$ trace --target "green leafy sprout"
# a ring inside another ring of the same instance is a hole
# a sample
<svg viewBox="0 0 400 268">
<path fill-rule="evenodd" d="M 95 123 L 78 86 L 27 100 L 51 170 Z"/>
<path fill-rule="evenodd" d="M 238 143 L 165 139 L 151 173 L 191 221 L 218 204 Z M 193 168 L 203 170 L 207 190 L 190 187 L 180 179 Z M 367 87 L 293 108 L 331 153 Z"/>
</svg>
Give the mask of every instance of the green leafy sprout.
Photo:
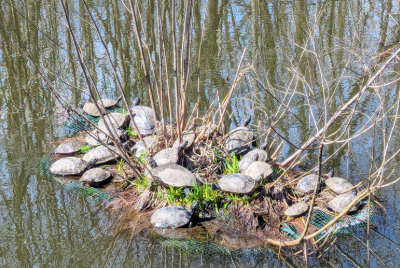
<svg viewBox="0 0 400 268">
<path fill-rule="evenodd" d="M 236 156 L 236 155 L 232 153 L 230 157 L 229 155 L 225 160 L 224 166 L 224 170 L 223 173 L 225 174 L 238 173 L 240 172 L 239 167 L 239 160 Z"/>
</svg>

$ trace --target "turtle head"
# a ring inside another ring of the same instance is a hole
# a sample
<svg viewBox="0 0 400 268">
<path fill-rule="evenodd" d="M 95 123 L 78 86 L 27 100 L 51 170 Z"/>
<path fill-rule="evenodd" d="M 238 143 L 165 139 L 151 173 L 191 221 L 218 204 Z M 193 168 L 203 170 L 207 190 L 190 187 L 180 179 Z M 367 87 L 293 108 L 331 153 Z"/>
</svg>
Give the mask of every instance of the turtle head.
<svg viewBox="0 0 400 268">
<path fill-rule="evenodd" d="M 123 131 L 121 135 L 120 140 L 124 142 L 125 141 L 127 141 L 128 137 L 128 131 L 124 130 L 126 131 Z"/>
<path fill-rule="evenodd" d="M 186 141 L 182 142 L 179 144 L 177 149 L 178 153 L 178 154 L 182 153 L 182 152 L 186 147 L 188 143 L 187 139 Z"/>
<path fill-rule="evenodd" d="M 256 153 L 252 156 L 252 160 L 254 161 L 258 161 L 259 159 L 259 155 L 260 154 Z"/>
<path fill-rule="evenodd" d="M 190 211 L 193 216 L 194 211 L 195 212 L 199 205 L 199 201 L 197 200 L 196 202 L 191 205 L 191 210 Z"/>
<path fill-rule="evenodd" d="M 118 97 L 117 102 L 117 103 L 120 102 L 123 97 L 123 95 L 122 95 Z"/>
<path fill-rule="evenodd" d="M 334 172 L 335 171 L 331 170 L 326 174 L 327 178 L 329 178 L 333 177 L 334 173 Z"/>
<path fill-rule="evenodd" d="M 251 116 L 250 114 L 247 118 L 246 116 L 245 122 L 244 120 L 243 126 L 246 127 L 248 126 L 251 120 Z"/>
<path fill-rule="evenodd" d="M 157 162 L 151 157 L 147 155 L 145 157 L 146 162 L 148 163 L 151 168 L 156 168 L 157 166 Z"/>
<path fill-rule="evenodd" d="M 97 163 L 98 159 L 99 158 L 94 158 L 90 160 L 87 166 L 87 169 L 89 169 Z"/>
<path fill-rule="evenodd" d="M 264 143 L 260 146 L 260 148 L 261 150 L 266 151 L 268 146 L 268 143 L 266 142 Z"/>
<path fill-rule="evenodd" d="M 141 100 L 140 101 L 140 97 L 138 97 L 134 99 L 133 104 L 134 106 L 138 106 L 139 105 Z"/>
</svg>

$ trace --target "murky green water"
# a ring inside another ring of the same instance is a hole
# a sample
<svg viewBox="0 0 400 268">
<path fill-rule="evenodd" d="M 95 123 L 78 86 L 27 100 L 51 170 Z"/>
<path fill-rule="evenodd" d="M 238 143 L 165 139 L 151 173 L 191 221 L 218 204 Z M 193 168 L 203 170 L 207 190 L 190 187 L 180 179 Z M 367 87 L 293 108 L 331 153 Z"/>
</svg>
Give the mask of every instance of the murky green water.
<svg viewBox="0 0 400 268">
<path fill-rule="evenodd" d="M 57 104 L 29 57 L 39 65 L 52 85 L 74 105 L 88 98 L 83 76 L 77 63 L 71 39 L 66 28 L 58 1 L 25 1 L 1 0 L 0 14 L 0 266 L 5 267 L 257 267 L 291 267 L 299 264 L 283 262 L 271 249 L 261 252 L 242 250 L 239 259 L 223 254 L 194 256 L 166 247 L 143 236 L 132 237 L 126 234 L 115 234 L 101 203 L 62 189 L 48 177 L 36 171 L 39 161 L 53 149 L 53 140 L 74 135 L 60 123 L 66 116 Z M 354 54 L 358 53 L 369 67 L 369 59 L 383 50 L 379 43 L 390 45 L 400 38 L 398 1 L 227 1 L 209 0 L 196 2 L 193 21 L 192 60 L 188 97 L 191 111 L 199 98 L 198 115 L 204 115 L 218 91 L 221 99 L 229 91 L 242 50 L 247 46 L 245 65 L 257 71 L 264 84 L 274 86 L 277 97 L 286 88 L 305 88 L 298 78 L 292 80 L 293 70 L 298 68 L 315 90 L 312 101 L 317 108 L 321 101 L 321 93 L 318 89 L 340 78 L 344 67 L 353 70 L 353 76 L 344 76 L 336 86 L 335 99 L 327 109 L 332 113 L 359 88 L 362 66 L 353 62 Z M 130 100 L 140 95 L 144 104 L 149 104 L 146 85 L 142 72 L 131 18 L 122 1 L 89 1 L 119 71 L 125 91 Z M 69 2 L 69 13 L 98 88 L 104 97 L 116 97 L 115 80 L 107 62 L 105 52 L 97 37 L 82 3 L 78 0 Z M 372 267 L 397 267 L 399 262 L 399 203 L 397 198 L 400 188 L 397 184 L 377 192 L 389 212 L 388 221 L 371 234 L 371 255 Z M 240 124 L 247 114 L 251 114 L 262 120 L 269 120 L 280 104 L 259 89 L 249 75 L 243 77 L 228 108 L 230 128 Z M 336 173 L 354 182 L 362 180 L 368 174 L 370 163 L 368 154 L 371 150 L 371 132 L 367 133 L 336 154 L 337 146 L 326 147 L 325 156 L 335 154 L 324 169 L 334 168 Z M 366 249 L 362 241 L 353 238 L 340 243 L 338 249 L 332 248 L 332 253 L 327 260 L 310 260 L 314 266 L 362 267 L 366 265 Z M 314 129 L 305 127 L 295 118 L 286 113 L 275 126 L 279 133 L 296 145 L 301 145 Z M 146 44 L 152 51 L 155 47 L 154 1 L 142 1 L 141 5 Z M 291 103 L 292 111 L 311 126 L 315 123 L 309 117 L 309 107 L 295 95 Z M 387 107 L 391 106 L 398 93 L 399 84 L 393 84 L 385 96 Z M 315 59 L 303 51 L 304 44 L 315 47 L 320 55 L 318 65 Z M 366 114 L 376 108 L 376 100 L 372 97 L 363 103 L 362 111 Z M 366 116 L 357 115 L 350 131 L 354 133 L 359 125 L 366 123 Z M 164 20 L 170 24 L 171 5 L 169 0 L 165 2 Z M 316 164 L 316 152 L 311 151 L 305 165 L 310 167 Z M 183 10 L 180 4 L 177 10 L 180 31 L 182 28 Z M 396 128 L 395 137 L 389 148 L 394 151 L 399 148 Z M 283 156 L 290 154 L 295 149 L 285 143 Z M 382 137 L 376 137 L 377 152 L 382 145 Z M 319 68 L 325 73 L 326 81 L 320 81 Z M 315 32 L 315 42 L 309 39 L 311 30 Z M 268 139 L 279 138 L 273 131 Z M 166 50 L 172 54 L 170 39 Z M 381 126 L 390 129 L 389 121 Z M 257 127 L 259 121 L 253 120 L 253 126 Z M 398 66 L 394 65 L 389 68 L 396 71 Z M 199 51 L 201 60 L 197 60 Z"/>
</svg>

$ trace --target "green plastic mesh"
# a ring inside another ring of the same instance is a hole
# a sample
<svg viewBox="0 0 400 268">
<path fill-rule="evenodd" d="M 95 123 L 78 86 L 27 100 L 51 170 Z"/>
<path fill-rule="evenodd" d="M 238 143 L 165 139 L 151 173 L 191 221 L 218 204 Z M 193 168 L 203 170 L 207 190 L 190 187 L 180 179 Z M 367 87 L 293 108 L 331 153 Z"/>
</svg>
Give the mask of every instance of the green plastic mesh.
<svg viewBox="0 0 400 268">
<path fill-rule="evenodd" d="M 369 213 L 368 212 L 368 207 L 366 201 L 362 201 L 362 209 L 354 214 L 344 216 L 333 225 L 316 237 L 318 238 L 322 236 L 328 232 L 332 232 L 336 236 L 341 236 L 353 233 L 355 231 L 361 231 L 366 230 L 367 227 L 368 215 L 369 214 L 370 220 L 370 225 L 377 225 L 381 221 L 383 217 L 377 213 L 377 206 L 375 202 L 371 202 L 371 208 Z M 317 229 L 319 229 L 323 227 L 331 221 L 334 217 L 320 209 L 317 208 L 313 210 L 313 214 L 311 218 L 310 224 Z M 281 227 L 281 233 L 285 235 L 288 239 L 296 239 L 301 236 L 294 226 L 289 223 L 284 223 Z"/>
<path fill-rule="evenodd" d="M 80 182 L 62 177 L 53 176 L 49 171 L 49 168 L 51 164 L 50 157 L 45 157 L 40 160 L 38 168 L 38 173 L 42 176 L 47 178 L 51 178 L 58 183 L 65 189 L 73 191 L 78 194 L 87 197 L 98 199 L 102 201 L 110 201 L 116 198 L 102 191 L 101 189 L 85 186 Z"/>
<path fill-rule="evenodd" d="M 70 130 L 75 131 L 81 131 L 87 130 L 91 129 L 87 122 L 83 118 L 79 116 L 74 114 L 69 117 L 69 118 L 62 124 Z M 100 119 L 100 117 L 94 117 L 90 115 L 86 114 L 85 115 L 85 116 L 88 120 L 96 125 L 97 125 Z M 108 109 L 106 110 L 110 113 L 124 113 L 124 109 L 119 107 L 117 108 Z"/>
</svg>

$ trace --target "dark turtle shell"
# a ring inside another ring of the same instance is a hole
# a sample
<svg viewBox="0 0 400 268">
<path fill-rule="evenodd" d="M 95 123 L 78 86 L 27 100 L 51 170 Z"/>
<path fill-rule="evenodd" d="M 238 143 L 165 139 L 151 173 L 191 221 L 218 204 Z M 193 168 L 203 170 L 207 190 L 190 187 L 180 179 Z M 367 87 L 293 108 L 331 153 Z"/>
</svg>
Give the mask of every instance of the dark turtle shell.
<svg viewBox="0 0 400 268">
<path fill-rule="evenodd" d="M 288 216 L 294 217 L 299 216 L 303 214 L 308 211 L 308 205 L 305 203 L 299 203 L 295 204 L 290 207 L 285 211 L 285 215 Z"/>
<path fill-rule="evenodd" d="M 80 180 L 80 181 L 88 184 L 89 186 L 94 187 L 99 187 L 107 183 L 111 177 L 111 173 L 101 168 L 94 168 L 87 170 L 82 176 Z"/>
<path fill-rule="evenodd" d="M 140 141 L 138 141 L 131 149 L 132 152 L 134 152 L 136 157 L 140 157 L 142 153 L 146 153 L 145 148 L 142 142 Z M 151 136 L 147 136 L 143 138 L 143 139 L 147 146 L 148 150 L 152 150 L 156 144 L 157 138 L 157 137 L 153 135 Z"/>
<path fill-rule="evenodd" d="M 233 153 L 237 155 L 242 155 L 249 151 L 251 149 L 252 143 L 254 136 L 252 131 L 246 127 L 239 127 L 237 128 L 232 130 L 228 133 L 226 138 L 224 144 L 225 149 L 230 153 Z"/>
<path fill-rule="evenodd" d="M 217 183 L 218 188 L 225 192 L 235 193 L 240 194 L 248 194 L 254 192 L 257 186 L 255 180 L 248 176 L 243 174 L 238 173 L 234 173 L 232 174 L 228 174 L 223 176 Z"/>
<path fill-rule="evenodd" d="M 350 182 L 342 178 L 336 177 L 331 177 L 326 180 L 325 183 L 328 188 L 337 194 L 342 194 L 348 191 L 354 187 Z"/>
<path fill-rule="evenodd" d="M 84 155 L 82 159 L 88 162 L 93 159 L 98 159 L 97 164 L 103 164 L 112 161 L 116 160 L 118 158 L 118 154 L 112 152 L 117 152 L 117 148 L 113 146 L 109 146 L 107 147 L 102 145 L 92 149 Z"/>
<path fill-rule="evenodd" d="M 195 140 L 196 136 L 196 133 L 193 131 L 183 132 L 182 135 L 181 142 L 183 142 L 187 141 L 187 145 L 182 149 L 185 149 L 190 148 L 193 144 Z M 177 139 L 172 146 L 174 148 L 178 148 L 179 144 Z"/>
<path fill-rule="evenodd" d="M 58 160 L 51 165 L 49 170 L 52 174 L 59 175 L 79 175 L 83 173 L 88 166 L 89 165 L 88 161 L 84 161 L 83 159 L 76 157 L 67 157 Z"/>
<path fill-rule="evenodd" d="M 105 121 L 110 127 L 112 126 L 118 129 L 121 129 L 128 124 L 129 120 L 129 116 L 127 114 L 115 113 L 111 113 L 104 116 L 104 120 L 102 119 L 99 120 L 98 124 L 98 128 L 105 129 L 107 129 L 105 125 Z M 110 121 L 111 123 L 111 125 L 110 125 Z"/>
<path fill-rule="evenodd" d="M 100 130 L 95 129 L 89 133 L 85 139 L 86 142 L 91 145 L 101 145 L 101 142 L 100 144 L 99 140 L 105 144 L 110 144 L 113 142 L 112 141 L 109 137 L 104 134 L 105 133 L 108 133 L 108 130 L 106 129 L 101 129 L 105 132 L 98 131 Z M 120 129 L 112 128 L 111 129 L 111 130 L 115 136 L 119 139 L 122 135 L 123 133 Z"/>
<path fill-rule="evenodd" d="M 239 168 L 241 172 L 244 172 L 250 164 L 251 164 L 256 161 L 259 161 L 265 162 L 268 158 L 268 156 L 266 152 L 264 150 L 260 149 L 257 148 L 257 149 L 252 150 L 245 155 L 243 157 L 240 161 L 239 164 Z M 257 153 L 258 157 L 257 160 L 254 159 L 254 157 Z"/>
<path fill-rule="evenodd" d="M 356 196 L 354 194 L 350 193 L 347 193 L 339 195 L 326 204 L 327 207 L 338 213 L 341 213 L 355 198 L 356 200 Z M 355 205 L 350 208 L 349 212 L 355 212 L 358 208 L 360 206 L 360 202 L 357 202 Z"/>
<path fill-rule="evenodd" d="M 192 215 L 185 207 L 181 206 L 169 206 L 156 210 L 150 218 L 150 221 L 155 228 L 177 228 L 188 224 L 190 221 Z"/>
<path fill-rule="evenodd" d="M 141 135 L 149 135 L 153 133 L 155 129 L 155 124 L 154 119 L 153 112 L 151 108 L 146 106 L 142 106 L 138 105 L 139 106 L 135 106 L 131 107 L 132 114 L 134 115 L 134 120 L 139 131 Z"/>
<path fill-rule="evenodd" d="M 101 105 L 101 102 L 103 104 L 106 109 L 112 108 L 116 106 L 117 106 L 117 105 L 120 100 L 120 97 L 118 100 L 108 99 L 102 99 L 98 101 L 98 104 Z"/>
<path fill-rule="evenodd" d="M 91 103 L 85 103 L 83 107 L 83 111 L 88 114 L 95 117 L 99 117 L 100 115 L 100 113 L 95 104 Z"/>
<path fill-rule="evenodd" d="M 297 184 L 296 189 L 300 194 L 307 194 L 313 192 L 318 183 L 318 176 L 313 174 L 309 175 L 308 175 L 300 179 Z M 318 185 L 319 188 L 322 185 Z"/>
<path fill-rule="evenodd" d="M 87 145 L 87 143 L 82 141 L 72 140 L 73 141 L 68 141 L 61 144 L 55 149 L 55 153 L 59 154 L 68 155 L 75 154 L 79 152 L 80 150 L 79 148 Z"/>
<path fill-rule="evenodd" d="M 270 164 L 260 161 L 256 161 L 249 165 L 245 171 L 244 170 L 243 174 L 248 176 L 255 180 L 257 184 L 261 181 L 256 181 L 259 179 L 267 178 L 269 176 L 273 173 L 272 167 Z"/>
<path fill-rule="evenodd" d="M 178 150 L 177 148 L 167 148 L 158 152 L 153 158 L 156 162 L 158 166 L 160 166 L 168 164 L 174 164 L 178 163 L 179 159 L 179 155 Z"/>
<path fill-rule="evenodd" d="M 167 164 L 165 165 L 159 166 L 155 168 L 151 171 L 154 177 L 156 177 L 162 184 L 166 186 L 181 187 L 189 187 L 194 186 L 197 182 L 197 180 L 193 173 L 183 167 L 179 165 L 173 164 Z"/>
</svg>

